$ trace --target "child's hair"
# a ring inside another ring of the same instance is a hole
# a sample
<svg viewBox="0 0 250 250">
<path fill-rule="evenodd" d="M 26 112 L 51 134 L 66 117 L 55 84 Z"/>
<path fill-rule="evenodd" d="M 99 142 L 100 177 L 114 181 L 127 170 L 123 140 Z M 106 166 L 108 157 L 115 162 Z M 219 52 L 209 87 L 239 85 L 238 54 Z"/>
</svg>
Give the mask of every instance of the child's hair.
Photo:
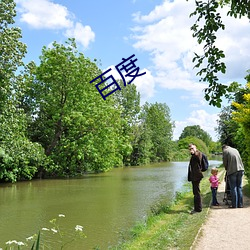
<svg viewBox="0 0 250 250">
<path fill-rule="evenodd" d="M 216 168 L 212 168 L 211 170 L 211 174 L 218 173 L 218 169 Z"/>
</svg>

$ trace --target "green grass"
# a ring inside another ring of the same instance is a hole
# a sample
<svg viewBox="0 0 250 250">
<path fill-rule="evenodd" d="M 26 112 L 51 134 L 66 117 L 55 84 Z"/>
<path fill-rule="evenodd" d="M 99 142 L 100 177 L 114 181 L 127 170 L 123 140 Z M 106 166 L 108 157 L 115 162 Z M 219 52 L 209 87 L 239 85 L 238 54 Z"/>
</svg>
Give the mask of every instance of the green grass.
<svg viewBox="0 0 250 250">
<path fill-rule="evenodd" d="M 197 235 L 200 228 L 206 219 L 211 200 L 210 184 L 207 177 L 201 181 L 201 187 L 203 208 L 203 212 L 192 215 L 189 213 L 193 207 L 193 195 L 191 191 L 191 186 L 190 182 L 185 188 L 185 191 L 181 193 L 177 193 L 174 201 L 171 205 L 158 204 L 158 207 L 151 209 L 151 213 L 145 222 L 138 223 L 131 231 L 129 235 L 124 240 L 124 241 L 117 246 L 109 249 L 130 250 L 147 250 L 155 249 L 153 250 L 176 249 L 190 249 Z"/>
</svg>

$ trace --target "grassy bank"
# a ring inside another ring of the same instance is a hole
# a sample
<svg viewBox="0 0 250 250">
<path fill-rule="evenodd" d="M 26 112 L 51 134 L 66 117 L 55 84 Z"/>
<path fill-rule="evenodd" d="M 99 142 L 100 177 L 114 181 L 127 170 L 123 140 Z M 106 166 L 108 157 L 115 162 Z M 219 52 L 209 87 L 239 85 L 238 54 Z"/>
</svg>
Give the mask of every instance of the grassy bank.
<svg viewBox="0 0 250 250">
<path fill-rule="evenodd" d="M 169 205 L 159 204 L 151 209 L 151 213 L 145 222 L 138 223 L 131 231 L 129 235 L 125 238 L 124 242 L 115 247 L 110 248 L 114 250 L 117 249 L 136 250 L 141 249 L 146 250 L 157 249 L 161 250 L 166 249 L 190 249 L 200 228 L 206 219 L 211 199 L 210 184 L 206 176 L 201 182 L 201 188 L 203 207 L 203 211 L 197 214 L 191 215 L 189 213 L 193 208 L 193 196 L 190 183 L 184 187 L 184 191 L 176 194 L 175 200 Z M 223 171 L 221 171 L 221 178 L 223 178 Z"/>
</svg>

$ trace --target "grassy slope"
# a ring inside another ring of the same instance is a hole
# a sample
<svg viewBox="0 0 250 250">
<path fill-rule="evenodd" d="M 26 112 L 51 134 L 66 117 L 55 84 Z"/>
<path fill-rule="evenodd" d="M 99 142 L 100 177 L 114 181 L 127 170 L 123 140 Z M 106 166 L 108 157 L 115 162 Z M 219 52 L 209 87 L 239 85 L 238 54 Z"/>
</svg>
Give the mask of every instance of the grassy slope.
<svg viewBox="0 0 250 250">
<path fill-rule="evenodd" d="M 161 206 L 158 212 L 153 215 L 150 215 L 145 223 L 139 224 L 132 229 L 130 238 L 118 246 L 111 249 L 116 249 L 137 250 L 141 249 L 146 250 L 157 249 L 161 250 L 168 249 L 190 249 L 201 226 L 205 220 L 207 215 L 211 199 L 210 184 L 207 177 L 201 181 L 201 187 L 203 206 L 203 212 L 192 215 L 188 214 L 193 207 L 193 195 L 191 191 L 191 183 L 187 187 L 188 191 L 178 194 L 174 202 L 168 207 Z M 222 170 L 220 176 L 222 176 L 223 172 Z"/>
</svg>

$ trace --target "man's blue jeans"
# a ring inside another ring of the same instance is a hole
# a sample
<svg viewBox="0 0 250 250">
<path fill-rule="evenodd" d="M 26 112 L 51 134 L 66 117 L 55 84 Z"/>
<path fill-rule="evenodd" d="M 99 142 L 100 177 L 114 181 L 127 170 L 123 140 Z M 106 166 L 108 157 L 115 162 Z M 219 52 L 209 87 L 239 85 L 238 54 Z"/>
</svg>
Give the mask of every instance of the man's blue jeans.
<svg viewBox="0 0 250 250">
<path fill-rule="evenodd" d="M 238 171 L 234 173 L 229 175 L 228 177 L 230 188 L 231 195 L 232 199 L 232 207 L 235 208 L 239 207 L 243 207 L 243 203 L 242 186 L 242 179 L 244 172 L 245 171 Z"/>
</svg>

